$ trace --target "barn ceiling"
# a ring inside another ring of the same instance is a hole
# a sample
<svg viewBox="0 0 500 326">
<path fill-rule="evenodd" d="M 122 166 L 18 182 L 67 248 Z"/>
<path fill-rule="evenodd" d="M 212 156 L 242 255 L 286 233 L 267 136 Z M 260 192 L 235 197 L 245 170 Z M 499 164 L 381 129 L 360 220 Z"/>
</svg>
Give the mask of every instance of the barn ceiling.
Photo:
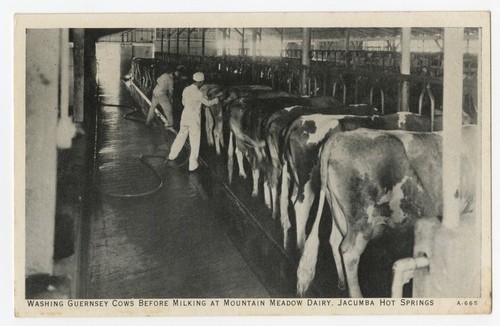
<svg viewBox="0 0 500 326">
<path fill-rule="evenodd" d="M 397 38 L 399 38 L 401 34 L 401 28 L 349 28 L 349 38 L 352 40 L 387 40 Z M 345 39 L 347 28 L 311 28 L 311 36 L 313 40 L 336 40 Z M 417 39 L 442 39 L 443 33 L 443 28 L 429 28 L 417 27 L 411 29 L 412 38 Z M 288 28 L 284 30 L 284 40 L 302 40 L 302 28 Z M 477 39 L 478 32 L 478 28 L 464 28 L 464 37 L 471 39 Z M 279 35 L 278 29 L 274 31 Z M 267 31 L 263 31 L 264 35 Z"/>
<path fill-rule="evenodd" d="M 401 35 L 401 28 L 369 28 L 311 28 L 311 36 L 312 40 L 321 41 L 336 41 L 345 39 L 347 29 L 349 32 L 349 37 L 351 41 L 386 40 L 399 39 Z M 263 38 L 267 36 L 280 37 L 282 32 L 284 41 L 292 42 L 295 41 L 302 42 L 303 28 L 263 28 L 258 30 Z M 443 28 L 436 28 L 414 27 L 411 29 L 412 39 L 429 39 L 440 40 L 443 36 Z M 120 34 L 127 31 L 134 30 L 149 30 L 152 32 L 155 28 L 143 28 L 139 29 L 90 29 L 100 38 L 115 34 Z M 464 28 L 464 39 L 478 39 L 478 28 Z M 245 35 L 251 35 L 251 28 L 246 28 Z M 175 30 L 173 27 L 169 30 Z M 184 29 L 183 35 L 187 29 Z"/>
</svg>

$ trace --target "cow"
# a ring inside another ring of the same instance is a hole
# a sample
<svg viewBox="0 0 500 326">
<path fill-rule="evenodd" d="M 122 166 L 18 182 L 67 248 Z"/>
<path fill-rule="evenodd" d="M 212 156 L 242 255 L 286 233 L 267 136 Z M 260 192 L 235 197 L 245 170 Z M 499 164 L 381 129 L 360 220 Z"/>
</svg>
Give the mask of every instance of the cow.
<svg viewBox="0 0 500 326">
<path fill-rule="evenodd" d="M 303 115 L 320 114 L 347 114 L 352 113 L 358 115 L 371 115 L 378 114 L 378 110 L 373 107 L 366 105 L 346 106 L 339 102 L 333 102 L 330 107 L 306 107 L 297 105 L 285 108 L 274 113 L 267 119 L 264 129 L 266 142 L 269 156 L 270 156 L 271 166 L 267 169 L 264 184 L 264 189 L 270 188 L 272 201 L 268 206 L 272 211 L 273 218 L 277 217 L 279 203 L 278 192 L 278 185 L 282 170 L 283 162 L 283 145 L 285 141 L 284 137 L 287 129 L 295 119 Z"/>
<path fill-rule="evenodd" d="M 399 112 L 382 116 L 378 118 L 379 122 L 376 122 L 373 128 L 377 128 L 387 130 L 396 130 L 396 129 L 412 131 L 441 131 L 443 127 L 443 112 L 440 110 L 435 110 L 435 113 L 433 121 L 427 116 L 409 112 Z M 469 115 L 462 111 L 462 119 L 463 125 L 471 124 L 473 121 Z M 431 129 L 431 123 L 433 127 Z"/>
<path fill-rule="evenodd" d="M 240 176 L 246 179 L 246 175 L 243 165 L 243 154 L 247 158 L 250 163 L 253 177 L 253 187 L 252 196 L 258 196 L 258 187 L 261 165 L 267 157 L 266 154 L 263 128 L 266 120 L 273 113 L 281 109 L 297 105 L 306 106 L 310 106 L 318 108 L 328 108 L 337 106 L 338 102 L 334 99 L 329 97 L 305 98 L 295 97 L 275 97 L 277 98 L 261 99 L 252 98 L 244 99 L 240 99 L 231 104 L 228 109 L 230 115 L 229 122 L 230 130 L 228 152 L 228 179 L 230 183 L 232 182 L 233 166 L 233 154 L 236 154 Z"/>
<path fill-rule="evenodd" d="M 165 64 L 158 59 L 150 58 L 144 58 L 134 57 L 132 60 L 131 70 L 129 74 L 138 84 L 141 90 L 149 97 L 151 94 L 155 81 L 158 76 L 155 76 L 155 72 L 158 67 Z"/>
<path fill-rule="evenodd" d="M 222 108 L 224 98 L 222 98 L 225 92 L 225 87 L 219 85 L 211 84 L 205 84 L 199 89 L 208 99 L 212 99 L 219 96 L 219 103 L 206 108 L 204 105 L 205 119 L 205 128 L 207 139 L 209 146 L 216 146 L 217 154 L 220 154 L 220 147 L 224 146 L 222 134 Z M 221 122 L 220 124 L 218 123 L 219 119 Z"/>
<path fill-rule="evenodd" d="M 341 113 L 354 116 L 332 115 L 316 115 L 300 117 L 290 125 L 285 136 L 285 147 L 283 153 L 282 180 L 280 202 L 280 218 L 284 235 L 283 239 L 284 247 L 288 246 L 288 231 L 291 226 L 288 214 L 289 201 L 291 200 L 295 213 L 297 241 L 297 248 L 302 252 L 305 241 L 305 228 L 313 202 L 319 192 L 319 164 L 318 155 L 321 144 L 333 133 L 363 128 L 391 130 L 430 131 L 430 118 L 407 112 L 400 112 L 383 116 L 376 115 L 377 111 L 369 106 L 351 106 L 344 109 Z M 294 191 L 289 199 L 290 187 Z"/>
<path fill-rule="evenodd" d="M 204 84 L 200 90 L 210 99 L 215 97 L 219 97 L 220 102 L 217 104 L 210 107 L 205 107 L 205 128 L 207 137 L 207 141 L 210 146 L 215 146 L 217 155 L 220 155 L 221 151 L 221 147 L 224 147 L 223 131 L 224 115 L 224 109 L 231 103 L 240 98 L 246 98 L 250 97 L 257 98 L 267 98 L 288 96 L 283 92 L 276 92 L 271 88 L 267 86 L 257 85 L 249 85 L 225 87 L 216 85 Z"/>
<path fill-rule="evenodd" d="M 417 219 L 425 217 L 441 217 L 443 208 L 442 187 L 442 137 L 440 133 L 374 130 L 368 129 L 357 130 L 333 134 L 324 144 L 320 155 L 321 175 L 321 186 L 318 211 L 299 264 L 297 290 L 299 295 L 303 295 L 314 277 L 319 243 L 319 222 L 326 199 L 331 209 L 332 229 L 329 241 L 332 248 L 337 271 L 339 276 L 339 288 L 343 289 L 347 284 L 350 297 L 363 297 L 358 282 L 358 266 L 360 258 L 369 241 L 377 237 L 386 226 L 401 231 L 413 228 Z M 476 179 L 474 167 L 478 158 L 478 128 L 474 124 L 462 127 L 461 168 L 461 177 L 460 188 L 457 192 L 461 199 L 462 213 L 474 211 Z"/>
</svg>

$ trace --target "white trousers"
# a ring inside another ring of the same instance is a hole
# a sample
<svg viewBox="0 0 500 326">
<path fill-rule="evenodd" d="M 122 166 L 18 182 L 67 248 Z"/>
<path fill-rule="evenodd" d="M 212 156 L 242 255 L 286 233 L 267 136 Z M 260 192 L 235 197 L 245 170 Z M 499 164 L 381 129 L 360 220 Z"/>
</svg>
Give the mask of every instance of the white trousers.
<svg viewBox="0 0 500 326">
<path fill-rule="evenodd" d="M 168 158 L 172 160 L 176 158 L 184 145 L 188 136 L 189 136 L 191 151 L 189 161 L 189 169 L 192 170 L 197 168 L 198 164 L 197 160 L 199 155 L 200 139 L 201 131 L 200 124 L 200 120 L 194 120 L 184 121 L 181 119 L 180 129 L 172 145 Z"/>
<path fill-rule="evenodd" d="M 153 92 L 152 100 L 151 101 L 151 105 L 149 109 L 146 121 L 148 125 L 154 117 L 154 111 L 159 103 L 160 104 L 167 120 L 166 126 L 173 127 L 173 114 L 172 103 L 170 98 L 166 96 L 165 92 L 155 88 Z"/>
</svg>

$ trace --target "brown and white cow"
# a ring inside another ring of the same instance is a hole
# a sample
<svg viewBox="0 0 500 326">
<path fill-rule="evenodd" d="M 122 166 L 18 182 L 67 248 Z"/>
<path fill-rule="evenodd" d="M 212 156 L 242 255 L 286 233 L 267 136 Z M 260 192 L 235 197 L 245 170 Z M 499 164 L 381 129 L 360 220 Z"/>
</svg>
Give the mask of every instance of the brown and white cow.
<svg viewBox="0 0 500 326">
<path fill-rule="evenodd" d="M 223 129 L 224 117 L 224 110 L 229 104 L 241 98 L 270 98 L 287 96 L 287 94 L 283 92 L 276 92 L 270 87 L 262 85 L 248 85 L 225 87 L 217 85 L 204 84 L 200 90 L 210 99 L 215 97 L 219 97 L 219 103 L 209 107 L 205 107 L 205 128 L 207 137 L 207 141 L 210 146 L 215 146 L 216 148 L 217 155 L 220 155 L 221 151 L 221 147 L 224 147 Z"/>
<path fill-rule="evenodd" d="M 282 109 L 272 114 L 267 120 L 264 129 L 266 142 L 269 156 L 272 165 L 267 169 L 264 184 L 264 189 L 270 188 L 272 202 L 267 205 L 272 211 L 273 218 L 277 217 L 279 204 L 278 191 L 278 186 L 281 175 L 283 163 L 283 152 L 285 140 L 285 136 L 289 127 L 294 120 L 303 115 L 320 114 L 328 114 L 326 115 L 339 114 L 370 115 L 378 114 L 378 110 L 372 106 L 366 105 L 346 106 L 339 102 L 334 102 L 328 107 L 314 107 L 294 106 Z"/>
<path fill-rule="evenodd" d="M 217 154 L 220 155 L 220 147 L 224 145 L 222 134 L 222 116 L 223 98 L 220 98 L 218 104 L 207 107 L 204 106 L 205 118 L 205 128 L 207 140 L 209 146 L 214 146 L 215 144 Z M 225 92 L 225 87 L 219 85 L 213 84 L 205 84 L 199 89 L 208 99 L 212 99 L 216 97 L 223 97 Z"/>
<path fill-rule="evenodd" d="M 289 127 L 285 136 L 280 203 L 280 216 L 284 237 L 284 246 L 287 247 L 288 241 L 288 231 L 291 226 L 288 211 L 288 206 L 291 201 L 295 214 L 297 242 L 297 248 L 302 252 L 305 241 L 305 228 L 313 202 L 319 190 L 320 179 L 319 174 L 319 164 L 318 155 L 320 147 L 330 134 L 369 126 L 373 124 L 373 117 L 335 114 L 334 115 L 314 114 L 298 117 Z M 355 113 L 356 109 L 351 109 L 350 113 Z M 360 113 L 367 113 L 363 109 Z"/>
<path fill-rule="evenodd" d="M 275 112 L 284 108 L 298 105 L 303 106 L 309 106 L 317 108 L 332 108 L 338 106 L 338 102 L 334 99 L 329 97 L 305 98 L 293 97 L 276 97 L 278 98 L 258 99 L 254 98 L 240 99 L 231 104 L 229 108 L 230 117 L 229 122 L 230 130 L 228 154 L 228 178 L 230 183 L 232 181 L 233 167 L 233 153 L 235 153 L 237 158 L 240 176 L 246 179 L 246 174 L 243 167 L 243 155 L 247 158 L 250 163 L 253 177 L 253 187 L 252 196 L 258 196 L 258 187 L 261 165 L 270 162 L 267 156 L 264 129 L 268 118 Z M 266 198 L 270 194 L 266 191 Z M 268 197 L 265 202 L 270 202 Z M 233 135 L 235 144 L 233 146 Z"/>
<path fill-rule="evenodd" d="M 287 232 L 291 226 L 288 214 L 288 208 L 290 201 L 292 202 L 296 221 L 297 248 L 302 251 L 305 241 L 305 228 L 313 202 L 319 192 L 320 179 L 319 174 L 319 162 L 318 155 L 320 147 L 327 137 L 336 132 L 354 130 L 358 128 L 365 128 L 387 130 L 430 131 L 430 118 L 407 112 L 400 112 L 383 116 L 374 115 L 378 112 L 368 106 L 358 106 L 345 107 L 343 113 L 350 116 L 334 115 L 315 115 L 310 117 L 306 116 L 300 117 L 289 126 L 285 138 L 285 147 L 283 153 L 283 167 L 280 203 L 280 217 L 284 235 L 284 247 L 288 244 Z M 289 199 L 290 187 L 294 191 Z M 373 115 L 370 119 L 362 115 Z"/>
<path fill-rule="evenodd" d="M 299 264 L 297 291 L 302 296 L 314 278 L 319 240 L 318 236 L 319 222 L 326 197 L 332 213 L 332 229 L 330 241 L 339 278 L 339 287 L 343 289 L 346 278 L 350 297 L 362 297 L 358 281 L 358 266 L 360 258 L 369 241 L 381 233 L 383 228 L 388 227 L 398 230 L 412 228 L 416 220 L 423 217 L 441 217 L 443 204 L 442 191 L 442 138 L 440 133 L 429 133 L 360 129 L 351 131 L 333 134 L 325 143 L 321 151 L 321 187 L 318 212 Z M 462 173 L 461 188 L 458 192 L 461 198 L 463 210 L 474 210 L 475 182 L 474 168 L 477 158 L 477 126 L 463 126 L 462 164 Z"/>
</svg>

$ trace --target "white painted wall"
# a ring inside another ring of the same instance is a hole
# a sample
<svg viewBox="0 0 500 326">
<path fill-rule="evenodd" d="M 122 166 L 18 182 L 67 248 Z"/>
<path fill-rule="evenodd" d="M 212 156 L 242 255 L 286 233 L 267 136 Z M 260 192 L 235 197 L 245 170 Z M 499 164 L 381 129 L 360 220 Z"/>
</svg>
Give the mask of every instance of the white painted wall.
<svg viewBox="0 0 500 326">
<path fill-rule="evenodd" d="M 56 132 L 58 104 L 60 29 L 29 29 L 26 35 L 26 201 L 26 227 L 25 270 L 27 275 L 39 273 L 52 273 L 55 218 L 57 160 Z"/>
</svg>

